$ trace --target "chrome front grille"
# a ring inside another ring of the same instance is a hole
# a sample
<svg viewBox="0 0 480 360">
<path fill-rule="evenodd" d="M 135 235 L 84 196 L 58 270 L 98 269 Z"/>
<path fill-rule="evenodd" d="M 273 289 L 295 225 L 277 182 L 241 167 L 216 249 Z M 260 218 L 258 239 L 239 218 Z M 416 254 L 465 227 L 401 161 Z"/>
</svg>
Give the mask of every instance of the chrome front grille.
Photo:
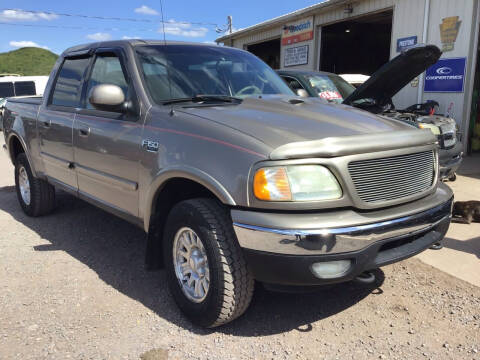
<svg viewBox="0 0 480 360">
<path fill-rule="evenodd" d="M 435 179 L 435 153 L 431 150 L 422 152 L 391 157 L 356 161 L 349 163 L 348 167 L 351 178 L 355 186 L 356 191 L 361 200 L 368 203 L 374 203 L 395 200 L 424 192 L 432 186 Z"/>
</svg>

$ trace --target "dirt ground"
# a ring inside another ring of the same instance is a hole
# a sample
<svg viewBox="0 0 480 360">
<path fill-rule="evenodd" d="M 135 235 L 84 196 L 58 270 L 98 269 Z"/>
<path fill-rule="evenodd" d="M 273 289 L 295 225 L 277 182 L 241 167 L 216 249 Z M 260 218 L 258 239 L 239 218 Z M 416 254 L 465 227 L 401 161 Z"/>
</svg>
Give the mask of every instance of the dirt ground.
<svg viewBox="0 0 480 360">
<path fill-rule="evenodd" d="M 350 283 L 327 287 L 313 294 L 283 294 L 258 291 L 247 313 L 232 324 L 213 330 L 204 330 L 191 325 L 179 312 L 167 290 L 163 271 L 147 272 L 144 268 L 145 234 L 135 227 L 64 193 L 58 193 L 58 209 L 51 215 L 40 218 L 28 218 L 22 212 L 16 198 L 11 167 L 2 152 L 0 156 L 0 359 L 140 359 L 225 359 L 480 359 L 480 288 L 458 279 L 413 259 L 385 267 L 377 272 L 377 283 L 371 286 Z"/>
</svg>

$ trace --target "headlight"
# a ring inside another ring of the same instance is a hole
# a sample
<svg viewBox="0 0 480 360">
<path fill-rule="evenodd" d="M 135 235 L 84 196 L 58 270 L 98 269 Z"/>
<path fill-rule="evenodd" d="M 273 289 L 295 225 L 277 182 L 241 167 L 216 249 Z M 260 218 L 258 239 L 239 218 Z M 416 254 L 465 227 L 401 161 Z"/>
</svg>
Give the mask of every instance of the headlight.
<svg viewBox="0 0 480 360">
<path fill-rule="evenodd" d="M 312 201 L 336 199 L 340 198 L 342 194 L 341 188 L 333 174 L 325 167 L 318 165 L 292 165 L 294 166 L 271 167 L 261 168 L 255 173 L 253 185 L 254 194 L 259 200 L 270 201 Z"/>
<path fill-rule="evenodd" d="M 424 123 L 418 123 L 419 128 L 424 129 L 430 129 L 433 134 L 436 135 L 440 135 L 440 128 L 437 126 L 432 124 Z"/>
</svg>

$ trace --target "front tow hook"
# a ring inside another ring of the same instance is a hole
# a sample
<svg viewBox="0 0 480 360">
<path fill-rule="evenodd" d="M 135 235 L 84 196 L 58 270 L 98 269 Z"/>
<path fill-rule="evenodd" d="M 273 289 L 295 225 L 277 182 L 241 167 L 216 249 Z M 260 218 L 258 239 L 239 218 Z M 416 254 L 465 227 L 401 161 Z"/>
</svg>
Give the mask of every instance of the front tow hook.
<svg viewBox="0 0 480 360">
<path fill-rule="evenodd" d="M 374 283 L 376 279 L 375 275 L 371 272 L 369 271 L 365 271 L 356 277 L 354 280 L 355 281 L 362 284 L 370 284 Z"/>
</svg>

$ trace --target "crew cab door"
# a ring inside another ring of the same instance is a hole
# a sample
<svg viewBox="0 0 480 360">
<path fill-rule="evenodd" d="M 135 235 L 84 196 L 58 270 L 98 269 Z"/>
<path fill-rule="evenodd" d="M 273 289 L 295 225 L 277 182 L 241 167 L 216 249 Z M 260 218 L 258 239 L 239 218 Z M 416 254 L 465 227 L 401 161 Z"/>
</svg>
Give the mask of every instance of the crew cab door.
<svg viewBox="0 0 480 360">
<path fill-rule="evenodd" d="M 133 85 L 125 64 L 125 59 L 121 49 L 97 49 L 87 79 L 83 93 L 82 108 L 78 110 L 75 119 L 73 134 L 75 165 L 78 179 L 79 195 L 103 204 L 111 209 L 118 210 L 127 215 L 138 216 L 138 180 L 142 125 L 140 121 L 139 108 Z M 102 84 L 111 84 L 119 86 L 123 91 L 130 110 L 126 112 L 112 112 L 95 109 L 88 101 L 89 94 L 93 87 Z"/>
<path fill-rule="evenodd" d="M 76 108 L 80 105 L 83 80 L 90 61 L 88 56 L 79 57 L 66 58 L 57 72 L 57 77 L 50 93 L 50 96 L 45 107 L 42 106 L 39 112 L 37 125 L 40 143 L 40 156 L 43 162 L 45 174 L 52 181 L 58 183 L 64 187 L 75 192 L 78 188 L 77 179 L 74 167 L 74 162 L 72 142 L 72 131 Z"/>
</svg>

